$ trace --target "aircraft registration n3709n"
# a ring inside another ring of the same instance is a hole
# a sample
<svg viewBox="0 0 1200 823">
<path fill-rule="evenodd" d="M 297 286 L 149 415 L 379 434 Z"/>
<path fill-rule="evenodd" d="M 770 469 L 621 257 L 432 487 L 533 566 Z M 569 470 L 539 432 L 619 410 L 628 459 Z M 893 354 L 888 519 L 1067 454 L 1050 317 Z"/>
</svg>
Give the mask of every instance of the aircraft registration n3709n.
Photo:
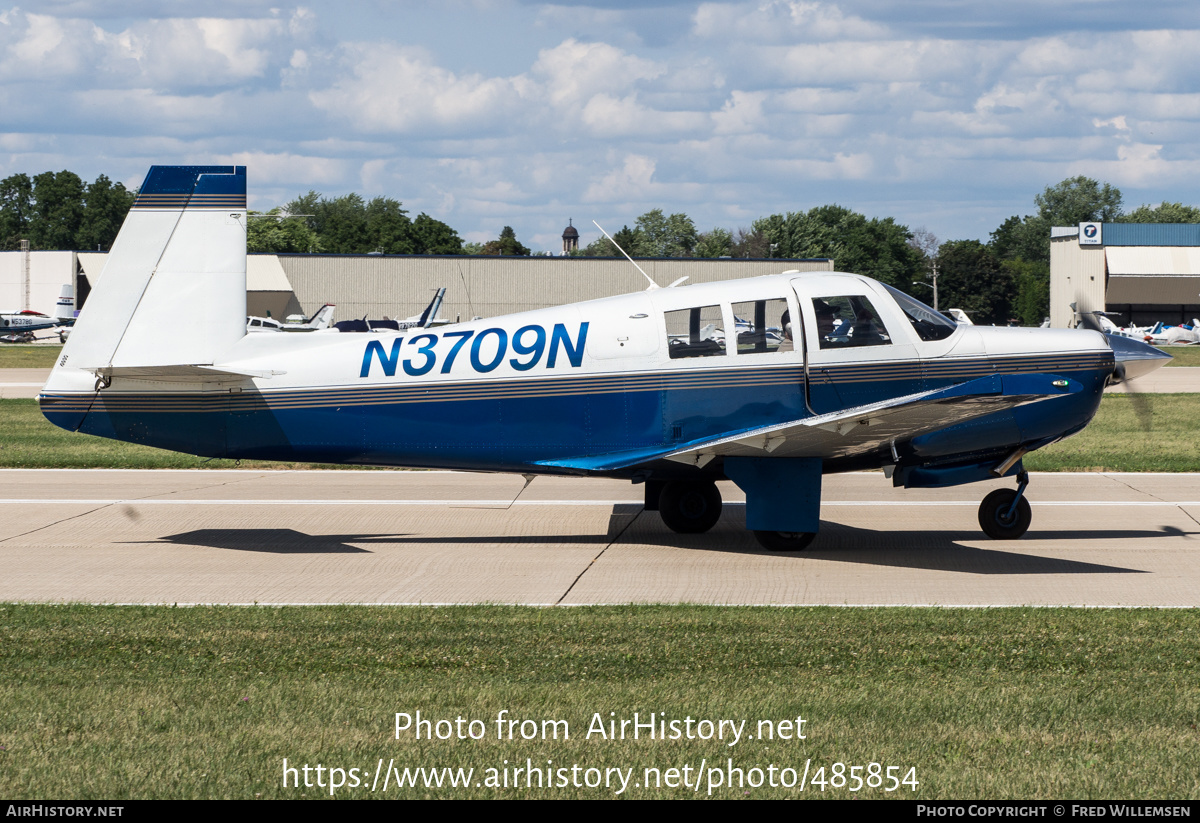
<svg viewBox="0 0 1200 823">
<path fill-rule="evenodd" d="M 961 326 L 900 291 L 853 273 L 787 273 L 750 279 L 659 289 L 488 319 L 381 334 L 246 334 L 245 168 L 232 166 L 152 167 L 109 255 L 106 267 L 39 398 L 45 417 L 64 429 L 212 457 L 619 477 L 643 484 L 645 504 L 676 532 L 706 532 L 720 517 L 721 499 L 715 481 L 729 478 L 747 493 L 747 527 L 771 550 L 799 550 L 810 544 L 818 530 L 822 474 L 880 467 L 896 486 L 933 488 L 1013 475 L 1017 488 L 992 491 L 980 505 L 979 524 L 992 538 L 1017 539 L 1031 523 L 1021 456 L 1083 429 L 1095 414 L 1105 385 L 1145 373 L 1170 359 L 1150 346 L 1089 331 Z M 182 304 L 171 336 L 161 335 L 161 319 Z"/>
</svg>

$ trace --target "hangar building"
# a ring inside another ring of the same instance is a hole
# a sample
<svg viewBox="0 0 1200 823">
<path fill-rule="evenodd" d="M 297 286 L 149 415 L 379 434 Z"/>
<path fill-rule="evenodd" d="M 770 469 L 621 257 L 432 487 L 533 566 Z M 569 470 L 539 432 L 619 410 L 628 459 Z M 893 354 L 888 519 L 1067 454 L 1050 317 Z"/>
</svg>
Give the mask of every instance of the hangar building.
<svg viewBox="0 0 1200 823">
<path fill-rule="evenodd" d="M 1103 310 L 1113 313 L 1112 320 L 1119 325 L 1147 325 L 1161 320 L 1169 324 L 1190 323 L 1192 318 L 1200 317 L 1200 224 L 1081 223 L 1078 227 L 1054 227 L 1051 238 L 1051 327 L 1062 328 L 1075 326 L 1076 313 Z"/>
</svg>

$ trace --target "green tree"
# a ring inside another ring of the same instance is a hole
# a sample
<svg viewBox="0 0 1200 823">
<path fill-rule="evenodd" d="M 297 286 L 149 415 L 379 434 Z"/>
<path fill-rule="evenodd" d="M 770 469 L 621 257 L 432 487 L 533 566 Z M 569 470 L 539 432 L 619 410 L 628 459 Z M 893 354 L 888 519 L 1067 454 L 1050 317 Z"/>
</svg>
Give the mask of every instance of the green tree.
<svg viewBox="0 0 1200 823">
<path fill-rule="evenodd" d="M 302 218 L 289 218 L 283 209 L 275 208 L 266 213 L 250 212 L 247 223 L 247 251 L 253 253 L 317 253 L 322 251 L 316 232 L 312 230 Z"/>
<path fill-rule="evenodd" d="M 1186 223 L 1191 224 L 1200 223 L 1200 208 L 1185 205 L 1181 203 L 1164 202 L 1157 206 L 1143 205 L 1121 217 L 1118 222 L 1141 223 Z"/>
<path fill-rule="evenodd" d="M 481 253 L 490 256 L 530 256 L 530 250 L 517 241 L 514 230 L 509 226 L 505 226 L 502 230 L 498 239 L 485 244 Z"/>
<path fill-rule="evenodd" d="M 1039 211 L 1038 216 L 1057 226 L 1074 226 L 1081 222 L 1114 222 L 1122 215 L 1122 196 L 1119 189 L 1084 176 L 1077 176 L 1048 187 L 1034 199 Z"/>
<path fill-rule="evenodd" d="M 771 245 L 771 256 L 789 258 L 832 258 L 837 269 L 862 274 L 907 291 L 913 281 L 922 277 L 924 260 L 920 252 L 909 244 L 911 235 L 906 227 L 889 218 L 869 220 L 863 215 L 837 205 L 815 207 L 809 211 L 770 215 L 754 222 L 753 229 L 762 234 Z"/>
<path fill-rule="evenodd" d="M 33 183 L 27 174 L 14 174 L 0 181 L 0 250 L 17 250 L 21 239 L 28 239 L 30 221 L 33 216 Z"/>
<path fill-rule="evenodd" d="M 755 229 L 748 229 L 743 227 L 738 229 L 731 246 L 730 256 L 737 258 L 748 258 L 761 259 L 771 257 L 771 242 L 763 232 Z"/>
<path fill-rule="evenodd" d="M 368 228 L 365 204 L 361 196 L 354 192 L 334 199 L 323 198 L 315 204 L 314 217 L 309 219 L 309 224 L 316 232 L 322 245 L 328 253 L 353 254 L 375 251 Z"/>
<path fill-rule="evenodd" d="M 666 216 L 661 209 L 654 209 L 638 217 L 634 227 L 637 237 L 637 252 L 626 249 L 632 255 L 648 257 L 690 257 L 697 241 L 697 233 L 693 222 L 685 213 L 677 213 Z"/>
<path fill-rule="evenodd" d="M 45 172 L 33 177 L 33 215 L 28 228 L 31 248 L 42 250 L 71 250 L 79 247 L 78 238 L 83 222 L 84 212 L 85 184 L 79 176 L 72 172 L 65 170 L 59 173 Z"/>
<path fill-rule="evenodd" d="M 962 240 L 943 243 L 938 250 L 939 272 L 939 306 L 945 308 L 959 308 L 967 312 L 976 323 L 1006 325 L 1013 316 L 1013 298 L 1016 292 L 1012 271 L 1005 268 L 990 247 L 975 240 Z"/>
<path fill-rule="evenodd" d="M 1013 314 L 1022 326 L 1038 326 L 1049 314 L 1049 267 L 1046 263 L 1018 259 L 1002 261 L 1002 266 L 1014 280 L 1016 291 L 1013 307 Z"/>
<path fill-rule="evenodd" d="M 415 254 L 440 255 L 459 255 L 465 253 L 463 242 L 455 230 L 445 223 L 437 220 L 422 212 L 413 222 L 412 233 Z"/>
<path fill-rule="evenodd" d="M 627 224 L 613 235 L 616 244 L 603 235 L 571 256 L 598 257 L 623 257 L 620 248 L 632 256 L 640 254 L 638 250 L 640 242 L 640 233 L 635 229 L 631 229 Z"/>
<path fill-rule="evenodd" d="M 990 234 L 990 245 L 994 253 L 1002 260 L 1020 260 L 1043 263 L 1049 265 L 1051 222 L 1047 219 L 1033 214 L 1025 217 L 1013 216 L 1008 218 L 994 231 Z"/>
<path fill-rule="evenodd" d="M 699 258 L 717 258 L 731 256 L 733 241 L 733 236 L 731 231 L 719 227 L 699 236 L 693 251 L 694 255 Z"/>
<path fill-rule="evenodd" d="M 387 254 L 412 254 L 416 252 L 412 234 L 412 224 L 399 201 L 381 196 L 374 198 L 365 205 L 364 210 L 366 243 L 369 247 L 366 251 L 375 251 Z"/>
<path fill-rule="evenodd" d="M 74 248 L 92 250 L 106 250 L 110 249 L 136 197 L 134 193 L 127 190 L 120 182 L 114 183 L 102 173 L 86 188 L 82 221 Z"/>
</svg>

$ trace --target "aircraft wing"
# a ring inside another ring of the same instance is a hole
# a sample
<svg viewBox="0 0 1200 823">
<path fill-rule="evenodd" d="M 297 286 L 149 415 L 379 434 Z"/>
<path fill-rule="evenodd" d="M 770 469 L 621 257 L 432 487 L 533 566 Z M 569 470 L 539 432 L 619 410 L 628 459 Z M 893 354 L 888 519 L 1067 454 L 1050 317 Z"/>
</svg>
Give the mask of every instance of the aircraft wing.
<svg viewBox="0 0 1200 823">
<path fill-rule="evenodd" d="M 900 441 L 1000 411 L 1057 396 L 1079 392 L 1084 388 L 1079 382 L 1054 374 L 992 375 L 953 386 L 835 412 L 714 437 L 670 449 L 646 449 L 546 462 L 542 464 L 596 471 L 623 469 L 661 459 L 702 466 L 717 456 L 792 457 L 845 457 L 885 448 L 893 440 Z"/>
</svg>

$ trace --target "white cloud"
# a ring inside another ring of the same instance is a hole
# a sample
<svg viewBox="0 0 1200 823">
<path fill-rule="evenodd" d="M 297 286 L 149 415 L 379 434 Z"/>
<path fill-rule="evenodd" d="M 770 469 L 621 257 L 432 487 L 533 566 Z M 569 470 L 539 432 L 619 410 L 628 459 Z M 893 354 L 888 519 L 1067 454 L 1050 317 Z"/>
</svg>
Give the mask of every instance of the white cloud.
<svg viewBox="0 0 1200 823">
<path fill-rule="evenodd" d="M 311 91 L 309 97 L 313 105 L 349 121 L 356 127 L 371 131 L 413 132 L 427 129 L 435 132 L 479 128 L 485 123 L 494 125 L 505 111 L 515 108 L 520 99 L 510 81 L 503 78 L 488 78 L 478 74 L 459 75 L 436 65 L 424 51 L 379 44 L 364 44 L 345 48 L 352 74 L 337 81 L 330 89 Z"/>
<path fill-rule="evenodd" d="M 600 42 L 584 43 L 569 38 L 557 46 L 540 52 L 528 75 L 517 81 L 525 96 L 540 99 L 560 109 L 568 109 L 581 106 L 598 94 L 612 95 L 632 89 L 639 81 L 655 79 L 666 73 L 665 67 L 657 62 L 633 56 L 616 47 Z"/>
<path fill-rule="evenodd" d="M 720 111 L 712 114 L 714 132 L 718 134 L 747 133 L 760 130 L 767 122 L 763 112 L 763 105 L 768 93 L 763 91 L 750 92 L 733 90 Z"/>
<path fill-rule="evenodd" d="M 600 179 L 589 185 L 581 198 L 584 203 L 604 203 L 642 201 L 649 195 L 653 185 L 652 180 L 657 163 L 649 157 L 638 155 L 627 155 L 619 168 L 612 169 Z"/>
<path fill-rule="evenodd" d="M 144 20 L 119 31 L 109 31 L 87 20 L 55 18 L 14 9 L 0 15 L 0 79 L 72 78 L 76 87 L 89 88 L 119 85 L 158 88 L 220 86 L 265 77 L 273 62 L 284 64 L 291 53 L 288 21 L 274 18 L 255 19 L 183 18 Z"/>
<path fill-rule="evenodd" d="M 305 156 L 284 152 L 278 153 L 247 151 L 230 154 L 228 163 L 246 166 L 256 185 L 269 186 L 296 180 L 310 181 L 309 186 L 340 183 L 354 166 L 344 161 L 325 157 Z"/>
<path fill-rule="evenodd" d="M 725 3 L 701 3 L 693 18 L 693 31 L 698 37 L 745 41 L 754 43 L 793 42 L 799 39 L 809 41 L 881 38 L 887 36 L 888 28 L 852 15 L 846 16 L 837 5 L 815 2 L 798 2 L 794 0 L 769 0 L 765 2 L 731 4 Z"/>
</svg>

